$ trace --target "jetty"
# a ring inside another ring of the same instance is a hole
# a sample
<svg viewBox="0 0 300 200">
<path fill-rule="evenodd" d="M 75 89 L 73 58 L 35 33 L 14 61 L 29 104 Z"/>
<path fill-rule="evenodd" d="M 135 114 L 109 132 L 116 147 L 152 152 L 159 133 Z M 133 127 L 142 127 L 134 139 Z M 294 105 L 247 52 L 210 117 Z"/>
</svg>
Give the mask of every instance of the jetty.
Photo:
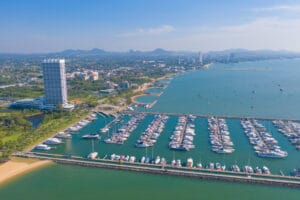
<svg viewBox="0 0 300 200">
<path fill-rule="evenodd" d="M 45 154 L 29 152 L 20 152 L 13 154 L 16 156 L 39 159 L 44 160 L 49 160 L 57 163 L 99 168 L 104 168 L 118 170 L 122 170 L 154 174 L 185 177 L 200 179 L 213 180 L 217 180 L 233 182 L 240 182 L 244 183 L 257 184 L 279 186 L 298 188 L 300 188 L 300 178 L 298 177 L 283 176 L 273 175 L 259 175 L 231 172 L 224 173 L 219 171 L 213 170 L 196 170 L 196 168 L 189 168 L 185 167 L 179 168 L 175 168 L 170 166 L 164 165 L 161 166 L 152 164 L 130 163 L 121 163 L 104 159 L 88 160 L 78 156 L 72 156 L 49 154 Z"/>
</svg>

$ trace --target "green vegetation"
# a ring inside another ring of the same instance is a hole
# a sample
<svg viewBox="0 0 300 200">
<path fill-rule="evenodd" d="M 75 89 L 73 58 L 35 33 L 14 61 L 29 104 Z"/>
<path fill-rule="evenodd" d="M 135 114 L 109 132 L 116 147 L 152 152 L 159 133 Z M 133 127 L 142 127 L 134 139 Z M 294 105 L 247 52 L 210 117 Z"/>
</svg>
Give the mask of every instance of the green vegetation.
<svg viewBox="0 0 300 200">
<path fill-rule="evenodd" d="M 0 158 L 0 162 L 6 160 L 12 152 L 22 150 L 35 144 L 43 140 L 61 130 L 65 129 L 70 125 L 78 121 L 85 116 L 88 112 L 88 110 L 82 109 L 78 109 L 71 112 L 67 112 L 61 111 L 49 113 L 44 113 L 44 120 L 37 129 L 33 129 L 31 123 L 26 120 L 29 111 L 23 113 L 21 112 L 5 112 L 0 113 L 0 150 L 1 154 Z"/>
<path fill-rule="evenodd" d="M 27 86 L 18 87 L 20 86 L 13 86 L 15 87 L 11 87 L 0 89 L 0 97 L 4 97 L 16 99 L 29 98 L 35 98 L 39 96 L 42 96 L 44 92 L 43 93 L 43 88 L 36 86 L 31 86 L 33 87 Z"/>
</svg>

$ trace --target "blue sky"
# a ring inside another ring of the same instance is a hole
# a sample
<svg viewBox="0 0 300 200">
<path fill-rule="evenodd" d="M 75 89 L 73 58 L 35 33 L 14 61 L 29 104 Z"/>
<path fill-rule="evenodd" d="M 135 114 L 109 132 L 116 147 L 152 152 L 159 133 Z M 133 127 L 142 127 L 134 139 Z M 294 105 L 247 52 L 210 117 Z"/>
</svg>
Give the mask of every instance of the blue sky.
<svg viewBox="0 0 300 200">
<path fill-rule="evenodd" d="M 0 52 L 13 52 L 24 53 L 60 51 L 66 49 L 83 49 L 100 48 L 111 51 L 126 51 L 130 49 L 143 50 L 150 50 L 156 48 L 163 48 L 173 50 L 191 50 L 195 51 L 202 50 L 207 51 L 234 48 L 287 50 L 300 51 L 300 1 L 254 0 L 213 0 L 207 1 L 193 0 L 71 0 L 0 0 Z"/>
</svg>

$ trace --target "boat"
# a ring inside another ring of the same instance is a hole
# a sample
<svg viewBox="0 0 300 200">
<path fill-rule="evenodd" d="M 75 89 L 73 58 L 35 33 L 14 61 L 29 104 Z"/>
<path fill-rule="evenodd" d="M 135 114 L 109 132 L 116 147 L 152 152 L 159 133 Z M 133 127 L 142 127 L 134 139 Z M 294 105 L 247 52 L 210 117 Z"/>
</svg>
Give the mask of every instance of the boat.
<svg viewBox="0 0 300 200">
<path fill-rule="evenodd" d="M 145 158 L 146 160 L 145 156 L 143 156 L 140 161 L 141 163 L 145 163 Z"/>
<path fill-rule="evenodd" d="M 72 135 L 68 133 L 62 132 L 60 132 L 56 134 L 55 137 L 58 138 L 68 139 L 72 138 Z"/>
<path fill-rule="evenodd" d="M 215 162 L 215 167 L 217 170 L 221 170 L 221 164 L 217 162 L 216 164 Z"/>
<path fill-rule="evenodd" d="M 296 169 L 294 169 L 290 174 L 292 175 L 290 176 L 300 177 L 300 168 Z"/>
<path fill-rule="evenodd" d="M 136 159 L 135 156 L 131 156 L 130 155 L 129 160 L 130 163 L 134 163 Z"/>
<path fill-rule="evenodd" d="M 176 160 L 174 158 L 171 162 L 171 165 L 174 166 L 176 165 Z"/>
<path fill-rule="evenodd" d="M 177 167 L 181 167 L 182 165 L 181 164 L 181 160 L 179 159 L 177 160 L 176 161 L 175 167 L 176 166 Z"/>
<path fill-rule="evenodd" d="M 48 138 L 44 143 L 44 144 L 49 145 L 57 145 L 62 143 L 62 141 L 60 139 L 56 138 Z"/>
<path fill-rule="evenodd" d="M 83 135 L 82 138 L 83 139 L 100 139 L 100 135 L 98 134 L 85 134 L 87 135 Z"/>
<path fill-rule="evenodd" d="M 198 163 L 197 164 L 197 168 L 202 168 L 202 163 L 200 162 Z"/>
<path fill-rule="evenodd" d="M 269 151 L 271 152 L 258 152 L 258 156 L 262 157 L 273 158 L 284 158 L 288 156 L 288 153 L 285 151 L 278 152 L 274 151 Z"/>
<path fill-rule="evenodd" d="M 98 152 L 91 152 L 87 157 L 88 159 L 92 159 L 93 160 L 97 158 L 98 154 Z"/>
<path fill-rule="evenodd" d="M 159 164 L 161 159 L 160 160 L 160 156 L 157 156 L 155 160 L 154 164 Z"/>
<path fill-rule="evenodd" d="M 188 158 L 187 160 L 186 167 L 192 168 L 193 166 L 193 159 L 192 158 Z"/>
<path fill-rule="evenodd" d="M 231 170 L 234 172 L 240 172 L 240 169 L 238 165 L 232 165 Z"/>
<path fill-rule="evenodd" d="M 263 166 L 262 169 L 262 173 L 265 174 L 271 174 L 271 173 L 268 167 L 267 166 Z"/>
<path fill-rule="evenodd" d="M 225 171 L 226 170 L 226 166 L 225 163 L 221 163 L 221 170 Z"/>
<path fill-rule="evenodd" d="M 102 128 L 101 131 L 103 133 L 107 133 L 109 130 L 109 128 Z"/>
<path fill-rule="evenodd" d="M 161 158 L 160 164 L 164 166 L 165 164 L 166 166 L 167 162 L 165 158 L 163 158 L 165 157 Z"/>
<path fill-rule="evenodd" d="M 98 154 L 98 152 L 95 152 L 94 147 L 94 141 L 92 141 L 92 152 L 86 157 L 89 159 L 93 160 L 97 158 Z"/>
<path fill-rule="evenodd" d="M 40 150 L 49 150 L 52 148 L 45 144 L 40 144 L 36 146 L 35 149 Z"/>
<path fill-rule="evenodd" d="M 258 174 L 262 174 L 262 169 L 258 168 L 260 167 L 255 167 L 254 172 Z"/>
</svg>

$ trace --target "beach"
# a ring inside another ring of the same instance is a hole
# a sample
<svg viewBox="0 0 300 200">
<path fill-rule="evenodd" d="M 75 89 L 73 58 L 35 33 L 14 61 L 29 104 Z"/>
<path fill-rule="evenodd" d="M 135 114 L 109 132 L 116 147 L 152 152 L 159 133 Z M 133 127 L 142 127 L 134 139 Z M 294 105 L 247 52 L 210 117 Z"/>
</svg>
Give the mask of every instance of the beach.
<svg viewBox="0 0 300 200">
<path fill-rule="evenodd" d="M 51 164 L 51 161 L 45 160 L 28 159 L 22 158 L 12 158 L 11 160 L 7 162 L 0 165 L 0 184 L 2 184 L 7 181 L 9 181 L 9 180 L 25 173 L 27 173 L 35 169 Z"/>
</svg>

